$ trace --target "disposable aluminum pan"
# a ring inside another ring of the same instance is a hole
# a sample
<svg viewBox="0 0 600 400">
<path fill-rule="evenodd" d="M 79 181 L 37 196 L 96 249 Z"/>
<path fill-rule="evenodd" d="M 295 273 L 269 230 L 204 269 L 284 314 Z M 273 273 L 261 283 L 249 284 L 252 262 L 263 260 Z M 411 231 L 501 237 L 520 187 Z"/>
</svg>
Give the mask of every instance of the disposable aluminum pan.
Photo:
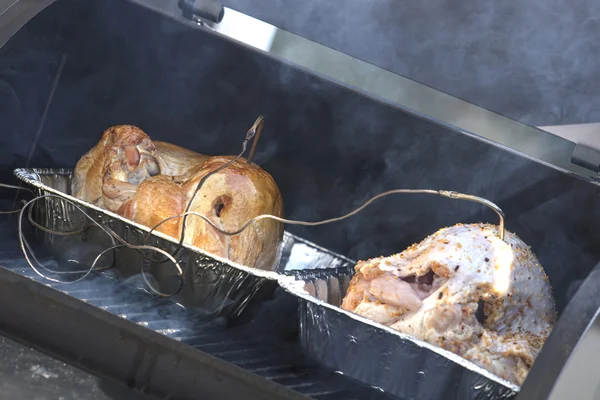
<svg viewBox="0 0 600 400">
<path fill-rule="evenodd" d="M 352 266 L 343 266 L 333 270 L 307 271 L 301 276 L 280 278 L 280 285 L 288 292 L 299 298 L 300 310 L 300 341 L 304 352 L 321 364 L 331 369 L 406 400 L 436 399 L 451 400 L 479 399 L 494 400 L 513 398 L 519 390 L 519 387 L 494 375 L 457 355 L 404 334 L 340 308 L 354 271 Z"/>
<path fill-rule="evenodd" d="M 259 293 L 272 291 L 277 285 L 277 280 L 281 273 L 292 274 L 305 270 L 338 267 L 351 265 L 351 261 L 286 232 L 281 247 L 280 261 L 275 271 L 267 271 L 246 267 L 208 253 L 193 246 L 185 245 L 180 254 L 178 261 L 183 271 L 183 285 L 174 300 L 184 306 L 198 309 L 208 314 L 232 317 L 239 316 L 249 301 Z M 55 231 L 76 231 L 90 225 L 90 221 L 72 204 L 77 205 L 96 221 L 111 229 L 130 244 L 141 245 L 149 229 L 112 213 L 72 197 L 70 193 L 72 170 L 64 169 L 17 169 L 14 173 L 19 179 L 32 186 L 38 196 L 50 194 L 58 196 L 40 199 L 35 204 L 33 220 L 42 226 Z M 148 284 L 140 278 L 142 265 L 154 288 L 163 293 L 174 293 L 182 285 L 182 279 L 172 263 L 147 261 L 138 251 L 123 248 L 106 253 L 97 264 L 96 269 L 101 268 L 116 279 L 128 279 L 131 283 L 143 286 Z M 39 232 L 46 248 L 62 267 L 70 264 L 76 266 L 78 270 L 89 267 L 100 253 L 114 245 L 114 241 L 103 230 L 90 228 L 81 234 L 73 236 L 62 236 Z M 158 232 L 153 232 L 146 244 L 158 247 L 172 254 L 177 246 L 177 240 Z M 61 280 L 72 280 L 74 276 L 61 275 Z M 50 269 L 58 270 L 58 265 Z"/>
</svg>

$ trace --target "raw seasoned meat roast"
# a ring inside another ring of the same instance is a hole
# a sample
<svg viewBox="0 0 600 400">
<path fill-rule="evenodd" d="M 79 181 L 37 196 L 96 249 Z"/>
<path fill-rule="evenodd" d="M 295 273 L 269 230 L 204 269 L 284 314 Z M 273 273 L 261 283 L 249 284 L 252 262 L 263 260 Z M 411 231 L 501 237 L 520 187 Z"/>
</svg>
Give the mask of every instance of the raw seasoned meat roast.
<svg viewBox="0 0 600 400">
<path fill-rule="evenodd" d="M 76 165 L 71 189 L 75 197 L 111 211 L 148 227 L 154 227 L 167 218 L 184 213 L 200 180 L 235 157 L 229 156 L 206 156 L 165 142 L 154 142 L 139 128 L 127 125 L 113 127 L 105 131 L 100 142 L 83 156 Z M 250 164 L 242 157 L 230 166 L 208 177 L 192 202 L 190 210 L 206 216 L 221 229 L 234 232 L 253 218 L 263 214 L 269 214 L 282 217 L 283 203 L 280 191 L 270 174 L 255 164 Z M 254 223 L 239 235 L 231 236 L 221 234 L 199 217 L 191 215 L 186 222 L 185 242 L 243 265 L 264 269 L 274 269 L 283 232 L 283 225 L 276 221 L 265 219 Z M 182 231 L 183 217 L 165 222 L 157 230 L 179 239 Z"/>
<path fill-rule="evenodd" d="M 554 326 L 556 316 L 551 288 L 544 270 L 528 246 L 512 233 L 505 231 L 504 242 L 498 237 L 498 226 L 482 224 L 458 225 L 441 230 L 398 254 L 359 262 L 355 268 L 355 273 L 343 302 L 342 308 L 455 353 L 499 376 L 518 385 L 522 384 L 544 342 Z"/>
</svg>

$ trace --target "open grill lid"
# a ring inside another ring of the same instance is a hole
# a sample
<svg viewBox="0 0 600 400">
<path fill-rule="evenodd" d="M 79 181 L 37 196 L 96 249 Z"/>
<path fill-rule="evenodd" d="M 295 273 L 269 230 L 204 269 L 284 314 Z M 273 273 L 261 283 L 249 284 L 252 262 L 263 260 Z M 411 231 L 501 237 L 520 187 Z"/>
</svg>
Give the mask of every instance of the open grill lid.
<svg viewBox="0 0 600 400">
<path fill-rule="evenodd" d="M 519 396 L 527 399 L 547 398 L 553 385 L 547 382 L 555 380 L 557 384 L 561 384 L 563 376 L 566 380 L 569 375 L 566 373 L 560 376 L 564 363 L 577 364 L 576 361 L 568 361 L 568 355 L 573 354 L 573 360 L 580 354 L 577 346 L 589 336 L 585 333 L 594 331 L 590 328 L 599 306 L 589 301 L 585 294 L 595 285 L 597 274 L 590 272 L 599 258 L 594 246 L 597 245 L 597 235 L 582 222 L 587 218 L 588 225 L 598 222 L 597 205 L 590 182 L 593 173 L 571 162 L 575 143 L 535 128 L 529 127 L 454 98 L 228 9 L 226 9 L 220 24 L 204 21 L 201 25 L 182 17 L 180 3 L 173 1 L 133 0 L 145 8 L 176 19 L 183 24 L 181 29 L 196 29 L 206 35 L 232 45 L 249 48 L 254 55 L 256 47 L 264 52 L 261 57 L 284 61 L 284 65 L 295 64 L 302 71 L 310 71 L 303 79 L 306 86 L 321 84 L 310 78 L 317 75 L 342 84 L 386 105 L 405 111 L 407 118 L 398 120 L 414 125 L 414 134 L 427 139 L 422 142 L 425 147 L 448 140 L 441 145 L 447 153 L 458 149 L 466 153 L 453 156 L 455 160 L 451 166 L 443 163 L 448 162 L 450 156 L 441 151 L 433 155 L 419 148 L 414 151 L 420 156 L 412 161 L 413 166 L 422 163 L 420 167 L 433 177 L 442 176 L 446 167 L 453 168 L 458 171 L 457 176 L 463 177 L 477 167 L 460 165 L 461 156 L 468 157 L 465 150 L 460 146 L 466 142 L 456 136 L 446 140 L 442 134 L 478 138 L 476 150 L 490 149 L 489 156 L 507 171 L 512 164 L 522 163 L 513 151 L 518 151 L 527 158 L 534 158 L 552 168 L 543 168 L 529 159 L 521 164 L 532 169 L 510 170 L 514 180 L 529 173 L 532 176 L 526 187 L 511 192 L 513 187 L 504 183 L 494 183 L 502 189 L 497 192 L 487 186 L 476 186 L 476 190 L 488 191 L 485 197 L 493 197 L 489 193 L 502 197 L 502 206 L 508 204 L 508 228 L 512 226 L 529 235 L 526 241 L 531 241 L 536 249 L 548 261 L 558 257 L 554 265 L 556 277 L 553 284 L 560 283 L 566 275 L 573 275 L 571 281 L 587 279 L 574 297 L 565 294 L 566 289 L 554 292 L 559 296 L 560 308 L 564 308 L 565 315 L 560 319 L 555 332 L 549 339 Z M 58 330 L 55 318 L 65 318 L 65 323 L 73 324 L 73 329 L 84 329 L 82 321 L 92 315 L 104 321 L 103 329 L 118 329 L 121 321 L 115 322 L 114 317 L 91 306 L 84 306 L 68 297 L 49 291 L 49 289 L 5 271 L 0 271 L 1 281 L 5 283 L 2 295 L 8 303 L 21 299 L 11 311 L 12 319 L 0 320 L 1 328 L 59 355 L 67 331 Z M 314 384 L 303 380 L 289 385 L 293 390 L 288 390 L 261 380 L 224 362 L 196 353 L 187 354 L 182 345 L 154 333 L 139 330 L 140 327 L 131 328 L 141 336 L 149 335 L 147 343 L 159 343 L 158 348 L 175 349 L 188 358 L 190 363 L 205 369 L 209 375 L 217 370 L 228 376 L 230 388 L 210 387 L 210 381 L 200 389 L 216 390 L 212 392 L 225 395 L 225 392 L 248 384 L 249 396 L 255 394 L 257 398 L 266 394 L 296 397 L 297 391 L 323 398 L 336 398 L 350 393 L 361 393 L 369 398 L 378 398 L 374 392 L 358 386 L 354 387 L 346 380 L 337 381 L 318 368 L 314 370 L 326 377 L 319 391 L 301 389 Z M 52 5 L 52 0 L 22 0 L 10 3 L 8 8 L 0 9 L 0 45 L 3 45 L 32 18 L 45 7 Z M 323 62 L 315 63 L 309 57 L 286 52 L 285 49 L 265 46 L 265 41 L 256 41 L 253 35 L 247 35 L 248 32 L 226 30 L 229 16 L 234 21 L 247 20 L 254 30 L 263 30 L 270 35 L 281 35 L 298 46 L 304 46 L 309 54 L 318 54 Z M 369 154 L 359 161 L 366 170 L 370 170 L 375 182 L 378 172 L 388 168 L 393 156 L 384 162 Z M 164 381 L 147 383 L 157 394 L 163 390 L 162 383 L 172 386 L 173 382 L 181 382 L 182 376 L 163 375 Z M 30 318 L 39 314 L 55 336 L 43 338 L 46 333 L 33 324 L 37 320 Z M 421 118 L 452 129 L 445 129 L 443 133 L 430 134 L 432 128 L 424 123 L 421 126 L 416 121 Z M 271 73 L 281 73 L 278 79 L 297 79 L 286 67 L 267 69 Z M 332 101 L 324 95 L 315 100 L 315 108 L 332 109 Z M 391 118 L 392 112 L 370 107 L 366 112 Z M 564 236 L 565 243 L 560 252 L 553 252 L 548 243 L 554 244 Z M 327 127 L 342 123 L 334 118 L 330 122 L 325 114 L 320 114 L 324 119 L 318 123 Z M 350 187 L 354 195 L 361 185 L 351 185 L 348 182 L 337 182 L 342 191 Z M 193 394 L 196 383 L 184 381 L 180 389 Z M 298 145 L 301 152 L 310 146 L 300 143 L 296 136 L 291 135 L 285 139 Z M 112 345 L 121 346 L 118 336 L 101 337 Z M 405 166 L 407 180 L 414 177 L 414 170 L 408 162 Z M 330 142 L 313 140 L 310 147 L 331 146 Z M 306 188 L 308 195 L 324 189 L 321 181 L 315 188 Z M 62 310 L 57 314 L 40 312 L 53 303 L 55 310 Z M 79 4 L 76 0 L 62 0 L 53 6 L 58 6 L 61 3 L 73 6 Z M 417 222 L 429 230 L 428 221 L 406 221 L 404 226 Z M 291 372 L 276 370 L 284 383 Z M 348 385 L 349 390 L 340 392 L 338 387 L 331 388 L 330 381 L 340 386 Z M 486 175 L 496 166 L 493 161 L 484 165 Z M 462 189 L 469 184 L 459 180 L 450 182 Z M 352 163 L 346 172 L 363 171 Z M 328 210 L 326 207 L 314 207 L 315 215 Z M 45 160 L 63 162 L 61 158 L 47 155 Z M 211 92 L 203 92 L 203 101 L 210 102 Z M 450 217 L 440 216 L 439 224 L 447 224 Z M 388 226 L 381 227 L 381 222 L 373 223 L 389 235 Z M 540 238 L 540 232 L 556 235 L 548 239 Z M 573 179 L 555 170 L 578 176 L 581 180 Z M 264 88 L 266 97 L 274 92 L 272 87 Z M 165 29 L 174 29 L 170 32 L 177 35 L 179 31 L 165 23 Z M 253 97 L 239 100 L 247 104 L 257 99 Z M 267 375 L 272 367 L 266 366 L 264 377 L 278 380 Z M 349 100 L 353 105 L 364 106 L 360 100 Z M 285 145 L 277 142 L 269 151 L 277 151 L 277 145 L 283 147 Z M 431 166 L 434 161 L 444 164 L 436 169 Z M 464 212 L 461 215 L 476 218 L 482 217 Z M 343 74 L 339 71 L 349 68 L 354 72 Z M 29 275 L 24 268 L 16 271 L 23 275 Z M 94 369 L 94 364 L 81 364 L 88 369 Z M 233 351 L 245 352 L 247 348 L 242 346 Z M 176 52 L 193 51 L 185 48 L 177 48 Z M 331 95 L 340 101 L 344 100 L 340 94 Z M 349 134 L 344 140 L 352 143 L 353 137 Z M 570 323 L 570 318 L 578 318 L 578 324 Z M 356 158 L 356 154 L 349 152 L 348 159 Z M 248 365 L 239 364 L 243 369 L 252 370 Z M 382 140 L 382 136 L 373 136 L 373 141 Z M 56 116 L 53 121 L 69 121 Z M 301 201 L 295 203 L 297 209 L 302 209 Z M 81 346 L 81 342 L 67 343 L 74 346 Z M 405 147 L 402 154 L 408 157 L 409 152 Z M 323 153 L 317 153 L 319 160 L 325 158 Z M 562 272 L 558 269 L 558 264 L 564 263 Z M 151 361 L 144 365 L 150 371 Z M 385 88 L 398 88 L 391 93 Z M 360 244 L 366 248 L 374 243 Z M 137 388 L 137 381 L 146 383 L 144 379 L 134 381 Z M 295 372 L 299 365 L 291 365 Z M 110 371 L 96 371 L 108 375 Z M 332 237 L 331 243 L 340 244 Z M 286 153 L 291 159 L 294 153 Z M 198 64 L 188 68 L 202 67 Z M 418 237 L 422 232 L 412 233 Z M 73 319 L 66 318 L 72 313 Z M 52 87 L 52 82 L 44 82 Z M 45 118 L 49 105 L 46 105 Z M 109 107 L 104 103 L 100 107 Z M 283 130 L 283 124 L 277 126 Z M 131 364 L 119 366 L 131 367 Z M 90 119 L 93 123 L 95 114 Z M 250 57 L 241 60 L 248 61 Z"/>
<path fill-rule="evenodd" d="M 556 129 L 550 130 L 554 133 L 523 124 L 383 69 L 271 25 L 265 22 L 223 6 L 215 0 L 183 0 L 175 1 L 139 0 L 123 0 L 132 2 L 183 22 L 190 22 L 199 29 L 206 29 L 265 52 L 283 61 L 297 65 L 314 73 L 336 81 L 386 103 L 435 120 L 448 126 L 456 127 L 462 132 L 486 139 L 563 170 L 587 178 L 595 178 L 600 168 L 600 149 L 587 143 L 580 143 Z M 0 10 L 0 15 L 3 23 L 0 27 L 0 47 L 27 21 L 56 0 L 20 0 Z M 284 38 L 286 46 L 272 46 L 275 35 Z M 288 51 L 287 48 L 296 48 L 304 51 Z"/>
</svg>

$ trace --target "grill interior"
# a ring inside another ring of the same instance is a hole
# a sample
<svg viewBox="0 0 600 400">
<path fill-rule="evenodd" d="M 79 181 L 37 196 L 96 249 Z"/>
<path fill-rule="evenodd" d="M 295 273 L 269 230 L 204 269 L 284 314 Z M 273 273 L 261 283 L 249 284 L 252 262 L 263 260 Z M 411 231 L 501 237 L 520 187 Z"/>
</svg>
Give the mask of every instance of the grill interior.
<svg viewBox="0 0 600 400">
<path fill-rule="evenodd" d="M 272 298 L 254 302 L 240 319 L 228 321 L 222 318 L 210 319 L 181 307 L 167 299 L 158 298 L 139 288 L 135 279 L 124 282 L 118 282 L 112 279 L 109 272 L 94 273 L 83 281 L 73 284 L 52 283 L 40 277 L 28 266 L 23 258 L 17 239 L 16 221 L 14 217 L 7 223 L 3 223 L 0 233 L 3 240 L 0 252 L 0 265 L 7 269 L 46 285 L 85 302 L 221 359 L 258 375 L 316 399 L 397 399 L 376 389 L 364 386 L 336 373 L 321 368 L 302 354 L 297 337 L 298 311 L 297 300 L 278 289 Z M 38 244 L 34 249 L 40 261 L 45 264 L 52 261 L 48 256 L 43 256 L 45 250 Z"/>
<path fill-rule="evenodd" d="M 81 155 L 97 142 L 101 132 L 113 124 L 136 124 L 157 140 L 166 140 L 208 154 L 231 154 L 237 150 L 244 133 L 260 113 L 267 118 L 256 159 L 277 181 L 284 197 L 285 215 L 291 219 L 318 220 L 341 215 L 373 195 L 392 188 L 435 188 L 474 194 L 492 200 L 506 212 L 508 228 L 529 244 L 547 271 L 560 313 L 600 258 L 600 232 L 593 227 L 600 225 L 599 190 L 595 185 L 402 110 L 396 109 L 207 32 L 165 17 L 127 1 L 59 0 L 27 24 L 0 50 L 0 182 L 14 183 L 12 170 L 23 167 L 72 168 Z M 241 319 L 202 321 L 202 317 L 137 289 L 135 280 L 120 285 L 107 275 L 95 275 L 78 284 L 52 287 L 278 383 L 317 398 L 387 398 L 378 389 L 368 388 L 319 367 L 302 355 L 297 340 L 297 305 L 294 299 L 279 291 L 271 298 L 253 303 Z M 443 199 L 405 196 L 383 199 L 352 219 L 320 228 L 290 227 L 290 232 L 355 260 L 395 253 L 442 227 L 461 222 L 496 221 L 496 216 L 483 208 Z M 1 224 L 0 263 L 10 270 L 41 281 L 24 263 L 16 239 L 15 218 Z M 14 193 L 5 195 L 2 209 L 13 209 Z"/>
</svg>

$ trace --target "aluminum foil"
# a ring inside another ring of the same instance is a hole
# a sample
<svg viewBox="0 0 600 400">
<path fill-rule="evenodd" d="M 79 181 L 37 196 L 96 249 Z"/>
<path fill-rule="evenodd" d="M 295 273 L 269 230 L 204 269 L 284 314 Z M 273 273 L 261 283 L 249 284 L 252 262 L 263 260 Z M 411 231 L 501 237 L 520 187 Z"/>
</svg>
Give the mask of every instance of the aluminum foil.
<svg viewBox="0 0 600 400">
<path fill-rule="evenodd" d="M 263 291 L 273 290 L 278 284 L 300 299 L 300 339 L 302 347 L 307 354 L 323 365 L 371 386 L 406 399 L 504 399 L 514 397 L 520 388 L 495 376 L 458 356 L 346 311 L 339 308 L 353 274 L 354 262 L 285 231 L 279 263 L 275 271 L 264 271 L 246 267 L 207 253 L 191 246 L 185 246 L 178 260 L 184 272 L 184 287 L 174 300 L 184 306 L 198 308 L 208 313 L 233 317 L 240 315 L 249 301 Z M 34 220 L 41 225 L 56 231 L 74 231 L 90 224 L 87 220 L 68 200 L 78 205 L 97 221 L 108 227 L 132 244 L 141 244 L 149 229 L 112 213 L 76 199 L 69 195 L 72 170 L 28 169 L 17 169 L 15 175 L 34 188 L 38 195 L 55 194 L 60 198 L 45 198 L 36 203 Z M 55 258 L 79 265 L 90 265 L 98 253 L 114 244 L 108 235 L 98 229 L 90 229 L 77 236 L 60 236 L 41 233 L 42 239 Z M 126 249 L 107 253 L 99 266 L 114 278 L 127 279 L 140 274 L 142 258 L 138 252 Z M 163 292 L 176 288 L 180 281 L 172 266 L 145 261 L 144 269 L 152 275 L 154 284 Z M 160 233 L 153 233 L 148 243 L 170 252 L 175 249 L 178 241 Z"/>
<path fill-rule="evenodd" d="M 352 266 L 344 266 L 328 271 L 307 271 L 301 276 L 280 278 L 280 285 L 287 291 L 299 298 L 300 308 L 300 339 L 303 350 L 311 357 L 325 366 L 367 384 L 406 400 L 437 399 L 479 399 L 494 400 L 515 398 L 519 387 L 494 375 L 459 356 L 344 310 L 340 306 L 354 272 Z"/>
<path fill-rule="evenodd" d="M 209 314 L 235 317 L 240 315 L 250 300 L 260 293 L 273 291 L 281 274 L 302 274 L 302 270 L 319 270 L 352 265 L 352 261 L 289 233 L 285 232 L 280 251 L 280 260 L 274 272 L 249 268 L 210 254 L 192 246 L 184 245 L 178 260 L 182 268 L 184 277 L 182 290 L 173 299 L 184 306 L 200 309 Z M 53 194 L 59 196 L 43 198 L 35 203 L 34 221 L 47 228 L 57 231 L 75 231 L 91 224 L 74 205 L 64 200 L 69 200 L 79 206 L 95 220 L 114 231 L 130 244 L 142 244 L 149 229 L 108 211 L 99 208 L 70 196 L 71 169 L 16 169 L 15 176 L 33 187 L 37 195 Z M 128 248 L 107 252 L 99 261 L 96 268 L 107 268 L 105 273 L 116 279 L 123 279 L 143 285 L 143 280 L 131 278 L 141 276 L 142 263 L 154 287 L 164 293 L 174 293 L 182 282 L 172 263 L 150 262 L 137 252 Z M 79 270 L 90 267 L 99 253 L 116 244 L 106 233 L 96 227 L 74 236 L 62 236 L 39 232 L 46 247 L 62 266 L 71 264 Z M 154 232 L 146 243 L 173 253 L 177 246 L 176 240 L 159 232 Z M 73 277 L 62 277 L 67 280 Z"/>
</svg>

